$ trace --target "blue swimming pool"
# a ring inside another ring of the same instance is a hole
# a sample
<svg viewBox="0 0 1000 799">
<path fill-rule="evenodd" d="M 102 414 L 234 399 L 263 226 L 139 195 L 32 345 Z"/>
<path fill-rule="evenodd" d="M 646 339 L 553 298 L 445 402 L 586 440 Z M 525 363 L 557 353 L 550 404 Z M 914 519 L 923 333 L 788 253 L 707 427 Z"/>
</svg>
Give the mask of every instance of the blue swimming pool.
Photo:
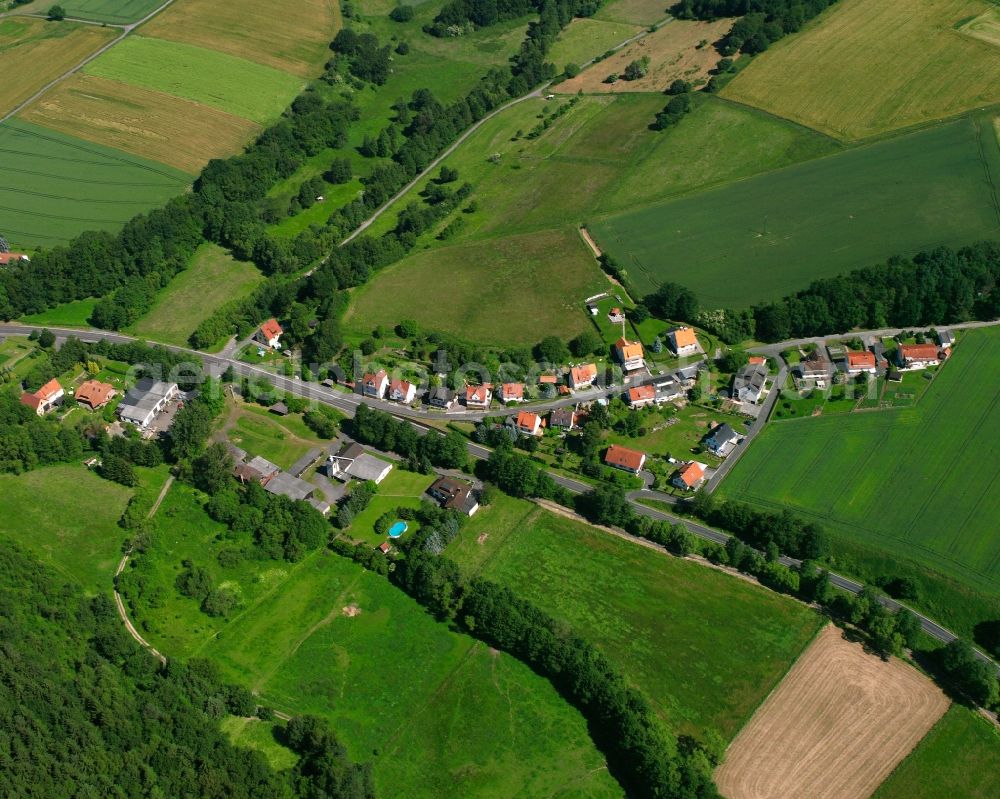
<svg viewBox="0 0 1000 799">
<path fill-rule="evenodd" d="M 408 528 L 407 522 L 401 520 L 395 522 L 388 531 L 388 536 L 394 539 L 398 538 L 404 534 Z"/>
</svg>

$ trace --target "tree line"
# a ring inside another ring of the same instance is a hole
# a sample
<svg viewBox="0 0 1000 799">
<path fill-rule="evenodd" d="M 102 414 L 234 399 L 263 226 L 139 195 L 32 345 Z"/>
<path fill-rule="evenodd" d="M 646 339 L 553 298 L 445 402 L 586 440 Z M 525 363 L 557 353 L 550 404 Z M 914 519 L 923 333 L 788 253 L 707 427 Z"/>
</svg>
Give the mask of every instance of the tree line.
<svg viewBox="0 0 1000 799">
<path fill-rule="evenodd" d="M 837 0 L 681 0 L 671 8 L 671 14 L 680 19 L 713 20 L 726 17 L 740 17 L 720 43 L 719 49 L 723 56 L 730 56 L 740 52 L 751 55 L 765 51 L 773 43 L 787 35 L 799 31 L 804 23 L 818 15 Z"/>
<path fill-rule="evenodd" d="M 342 799 L 370 799 L 375 796 L 370 766 L 353 764 L 325 721 L 308 717 L 293 719 L 282 733 L 282 742 L 299 756 L 291 770 L 276 772 L 259 752 L 232 745 L 218 724 L 225 715 L 272 717 L 246 688 L 224 684 L 214 664 L 198 659 L 161 665 L 128 636 L 108 595 L 87 598 L 10 542 L 0 541 L 0 633 L 5 653 L 0 660 L 0 723 L 5 731 L 5 757 L 0 758 L 0 780 L 9 794 L 24 797 L 77 796 L 199 796 L 205 799 L 323 797 Z"/>
</svg>

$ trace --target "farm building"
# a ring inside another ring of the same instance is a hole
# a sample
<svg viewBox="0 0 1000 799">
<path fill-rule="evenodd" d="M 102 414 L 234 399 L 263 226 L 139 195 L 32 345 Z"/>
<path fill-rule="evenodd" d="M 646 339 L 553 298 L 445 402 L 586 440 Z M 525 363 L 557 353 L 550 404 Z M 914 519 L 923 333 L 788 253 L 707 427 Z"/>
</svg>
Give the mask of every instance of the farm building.
<svg viewBox="0 0 1000 799">
<path fill-rule="evenodd" d="M 766 365 L 748 363 L 734 375 L 732 387 L 732 399 L 742 402 L 757 403 L 763 394 L 767 376 L 767 370 Z"/>
<path fill-rule="evenodd" d="M 645 365 L 643 348 L 640 342 L 632 342 L 623 336 L 615 344 L 614 350 L 616 358 L 621 365 L 624 371 L 629 372 L 638 370 L 644 368 Z"/>
<path fill-rule="evenodd" d="M 849 375 L 854 376 L 866 373 L 871 374 L 876 374 L 876 357 L 874 353 L 869 351 L 856 351 L 848 350 L 844 361 L 845 369 Z"/>
<path fill-rule="evenodd" d="M 293 464 L 288 472 L 295 477 L 299 477 L 309 469 L 322 455 L 322 449 L 314 448 L 308 451 Z"/>
<path fill-rule="evenodd" d="M 691 327 L 682 326 L 671 329 L 668 333 L 668 340 L 670 348 L 677 357 L 683 357 L 699 353 L 701 349 L 694 330 Z"/>
<path fill-rule="evenodd" d="M 691 461 L 681 466 L 671 481 L 674 486 L 686 490 L 696 490 L 705 480 L 705 465 L 695 461 Z"/>
<path fill-rule="evenodd" d="M 273 494 L 284 496 L 294 500 L 305 501 L 311 497 L 315 489 L 312 485 L 286 472 L 279 472 L 265 483 L 264 489 Z"/>
<path fill-rule="evenodd" d="M 38 416 L 43 416 L 54 408 L 62 401 L 65 392 L 57 380 L 53 379 L 34 392 L 23 392 L 20 399 L 21 403 L 33 409 Z"/>
<path fill-rule="evenodd" d="M 392 380 L 389 385 L 388 399 L 392 401 L 408 404 L 412 403 L 416 394 L 416 387 L 410 382 L 403 380 Z"/>
<path fill-rule="evenodd" d="M 522 402 L 524 399 L 524 385 L 520 383 L 505 383 L 501 385 L 499 394 L 501 402 L 505 403 L 510 402 Z"/>
<path fill-rule="evenodd" d="M 275 403 L 268 408 L 269 412 L 279 416 L 287 416 L 289 412 L 289 409 L 286 403 L 280 401 Z"/>
<path fill-rule="evenodd" d="M 492 401 L 492 392 L 490 384 L 485 384 L 478 386 L 466 386 L 465 403 L 468 408 L 480 408 L 484 409 L 489 407 Z"/>
<path fill-rule="evenodd" d="M 440 477 L 426 491 L 439 503 L 442 508 L 458 510 L 471 517 L 479 508 L 478 502 L 470 485 L 462 481 L 449 477 Z"/>
<path fill-rule="evenodd" d="M 714 454 L 719 457 L 724 457 L 729 454 L 739 441 L 739 434 L 726 422 L 715 427 L 704 440 L 705 446 Z"/>
<path fill-rule="evenodd" d="M 443 387 L 439 387 L 431 390 L 428 394 L 428 404 L 433 407 L 449 410 L 456 400 L 456 393 L 450 389 Z"/>
<path fill-rule="evenodd" d="M 583 364 L 571 368 L 569 379 L 570 387 L 574 389 L 581 389 L 589 387 L 593 384 L 597 377 L 597 366 L 593 363 Z"/>
<path fill-rule="evenodd" d="M 168 403 L 179 395 L 179 389 L 177 383 L 169 383 L 148 378 L 142 378 L 127 392 L 117 410 L 120 419 L 124 422 L 132 423 L 141 429 L 147 428 L 152 422 L 166 407 Z"/>
<path fill-rule="evenodd" d="M 257 342 L 273 349 L 280 349 L 280 340 L 283 330 L 275 318 L 271 318 L 264 322 L 257 331 L 254 337 Z"/>
<path fill-rule="evenodd" d="M 644 453 L 620 445 L 614 444 L 607 449 L 604 460 L 607 465 L 637 474 L 641 471 L 645 463 L 646 457 Z"/>
<path fill-rule="evenodd" d="M 897 362 L 900 367 L 906 369 L 920 369 L 937 365 L 946 357 L 946 352 L 939 348 L 937 344 L 925 343 L 927 344 L 900 345 L 897 351 Z"/>
<path fill-rule="evenodd" d="M 81 384 L 75 392 L 75 398 L 77 402 L 86 405 L 94 410 L 104 407 L 113 397 L 117 395 L 117 391 L 112 385 L 94 380 L 88 380 Z"/>
<path fill-rule="evenodd" d="M 387 390 L 389 383 L 388 377 L 384 369 L 377 372 L 364 374 L 361 383 L 362 393 L 366 396 L 378 399 L 382 399 Z"/>
</svg>

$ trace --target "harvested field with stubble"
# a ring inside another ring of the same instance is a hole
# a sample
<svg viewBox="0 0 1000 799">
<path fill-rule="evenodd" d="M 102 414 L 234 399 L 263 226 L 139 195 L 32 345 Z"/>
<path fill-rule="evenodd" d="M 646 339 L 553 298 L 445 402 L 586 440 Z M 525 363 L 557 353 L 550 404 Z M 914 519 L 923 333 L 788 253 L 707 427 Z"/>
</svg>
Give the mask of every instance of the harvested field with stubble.
<svg viewBox="0 0 1000 799">
<path fill-rule="evenodd" d="M 949 699 L 927 678 L 898 658 L 886 662 L 865 652 L 860 644 L 847 641 L 839 629 L 831 625 L 823 630 L 732 743 L 715 777 L 719 790 L 728 799 L 782 799 L 807 796 L 811 799 L 867 799 L 948 709 Z"/>
<path fill-rule="evenodd" d="M 223 158 L 240 149 L 262 128 L 256 123 L 211 107 L 167 94 L 91 75 L 77 74 L 49 91 L 22 113 L 19 118 L 71 135 L 170 165 L 190 174 L 197 174 L 211 158 Z"/>
<path fill-rule="evenodd" d="M 654 32 L 630 44 L 613 55 L 590 66 L 574 78 L 560 83 L 552 91 L 575 94 L 579 91 L 587 93 L 656 92 L 664 90 L 675 78 L 693 82 L 707 77 L 721 56 L 711 44 L 721 38 L 732 26 L 733 19 L 721 19 L 710 22 L 672 20 Z M 634 82 L 621 79 L 614 83 L 605 83 L 605 79 L 612 73 L 621 75 L 629 63 L 644 57 L 650 58 L 648 73 Z"/>
</svg>

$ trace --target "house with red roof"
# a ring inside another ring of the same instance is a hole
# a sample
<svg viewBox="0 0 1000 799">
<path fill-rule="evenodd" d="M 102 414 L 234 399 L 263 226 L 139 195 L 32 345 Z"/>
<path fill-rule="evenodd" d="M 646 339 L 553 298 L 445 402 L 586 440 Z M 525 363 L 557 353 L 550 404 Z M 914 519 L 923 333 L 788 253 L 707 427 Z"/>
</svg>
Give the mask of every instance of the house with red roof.
<svg viewBox="0 0 1000 799">
<path fill-rule="evenodd" d="M 617 444 L 612 444 L 606 452 L 604 460 L 607 465 L 637 474 L 642 470 L 647 456 L 643 453 Z"/>
<path fill-rule="evenodd" d="M 485 409 L 489 407 L 492 401 L 492 388 L 491 384 L 484 384 L 477 386 L 466 386 L 465 403 L 468 408 L 476 408 Z"/>
<path fill-rule="evenodd" d="M 668 332 L 668 338 L 669 346 L 676 356 L 681 357 L 695 354 L 701 352 L 701 348 L 694 330 L 686 326 L 680 326 L 674 328 Z"/>
<path fill-rule="evenodd" d="M 38 416 L 43 416 L 57 406 L 63 398 L 65 392 L 57 380 L 52 379 L 35 392 L 23 392 L 20 399 L 21 403 L 33 409 Z"/>
<path fill-rule="evenodd" d="M 874 353 L 869 351 L 858 351 L 848 350 L 846 354 L 845 363 L 847 373 L 852 376 L 856 376 L 864 373 L 871 374 L 876 374 L 876 357 Z"/>
<path fill-rule="evenodd" d="M 610 310 L 608 317 L 610 323 L 623 323 L 626 319 L 625 315 L 621 308 L 615 307 Z"/>
<path fill-rule="evenodd" d="M 504 403 L 511 402 L 520 402 L 524 401 L 524 384 L 520 383 L 505 383 L 501 385 L 499 395 L 500 401 Z"/>
<path fill-rule="evenodd" d="M 537 436 L 542 434 L 542 425 L 541 418 L 534 412 L 523 411 L 518 414 L 516 421 L 516 427 L 519 432 L 525 435 Z"/>
<path fill-rule="evenodd" d="M 88 380 L 81 384 L 75 392 L 75 398 L 77 402 L 86 405 L 93 411 L 103 407 L 118 393 L 112 385 L 94 380 Z"/>
<path fill-rule="evenodd" d="M 614 349 L 616 357 L 624 371 L 628 372 L 638 370 L 644 368 L 644 351 L 640 342 L 632 342 L 623 336 L 616 343 Z"/>
<path fill-rule="evenodd" d="M 366 396 L 379 399 L 384 397 L 389 385 L 389 379 L 384 369 L 377 372 L 364 374 L 361 383 L 362 393 Z"/>
<path fill-rule="evenodd" d="M 630 407 L 637 409 L 656 403 L 656 390 L 652 384 L 631 387 L 627 392 L 627 396 Z"/>
<path fill-rule="evenodd" d="M 414 401 L 416 393 L 416 388 L 412 383 L 400 379 L 396 379 L 389 382 L 388 397 L 389 400 L 405 404 L 409 404 Z"/>
<path fill-rule="evenodd" d="M 906 369 L 920 369 L 937 365 L 947 356 L 946 351 L 939 348 L 937 344 L 929 343 L 924 344 L 900 345 L 897 350 L 897 362 L 900 367 Z"/>
<path fill-rule="evenodd" d="M 678 470 L 671 482 L 675 486 L 684 490 L 695 490 L 700 487 L 705 480 L 706 474 L 706 466 L 696 461 L 692 461 L 682 465 Z"/>
<path fill-rule="evenodd" d="M 264 322 L 260 327 L 255 335 L 255 339 L 260 343 L 273 349 L 280 349 L 280 340 L 283 330 L 275 318 L 271 318 Z"/>
<path fill-rule="evenodd" d="M 570 387 L 577 390 L 589 387 L 593 384 L 597 377 L 598 372 L 596 364 L 590 363 L 588 364 L 583 364 L 571 368 L 569 379 Z"/>
<path fill-rule="evenodd" d="M 30 262 L 30 258 L 25 253 L 11 252 L 0 252 L 0 266 L 8 266 L 12 264 L 22 263 L 26 263 Z"/>
</svg>

